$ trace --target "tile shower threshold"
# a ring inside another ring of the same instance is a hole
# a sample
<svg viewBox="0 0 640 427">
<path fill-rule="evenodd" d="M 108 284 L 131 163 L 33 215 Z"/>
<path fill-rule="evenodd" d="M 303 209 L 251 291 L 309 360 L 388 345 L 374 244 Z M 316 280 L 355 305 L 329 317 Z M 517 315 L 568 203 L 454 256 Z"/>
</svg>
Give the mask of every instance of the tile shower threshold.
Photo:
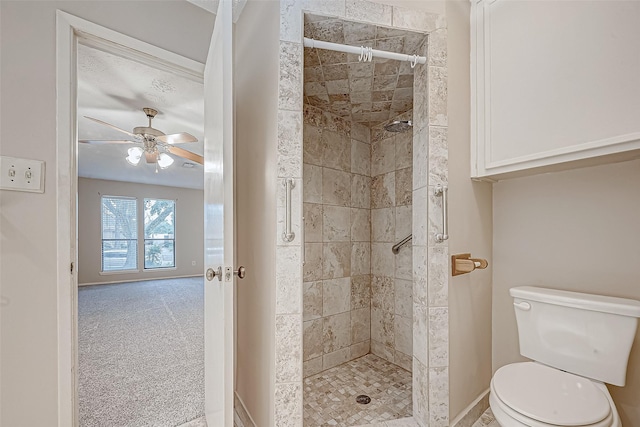
<svg viewBox="0 0 640 427">
<path fill-rule="evenodd" d="M 372 354 L 369 354 L 304 379 L 304 427 L 337 426 L 412 426 L 412 381 L 411 372 L 389 362 Z M 371 397 L 371 402 L 367 404 L 358 404 L 355 399 L 362 394 Z"/>
</svg>

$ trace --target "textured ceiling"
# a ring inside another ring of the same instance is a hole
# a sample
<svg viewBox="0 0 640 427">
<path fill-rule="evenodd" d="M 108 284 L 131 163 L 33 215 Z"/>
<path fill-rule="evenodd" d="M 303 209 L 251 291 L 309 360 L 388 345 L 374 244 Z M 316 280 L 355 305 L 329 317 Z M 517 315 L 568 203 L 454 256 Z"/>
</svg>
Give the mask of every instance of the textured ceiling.
<svg viewBox="0 0 640 427">
<path fill-rule="evenodd" d="M 118 140 L 127 139 L 127 135 L 89 120 L 83 116 L 89 116 L 112 124 L 124 130 L 130 131 L 137 126 L 148 126 L 148 120 L 141 108 L 151 107 L 160 111 L 153 121 L 153 127 L 167 134 L 187 132 L 195 136 L 199 142 L 182 144 L 181 148 L 203 155 L 203 132 L 204 112 L 202 83 L 165 70 L 159 70 L 142 63 L 83 45 L 78 45 L 78 140 Z M 203 188 L 203 166 L 172 155 L 175 161 L 169 168 L 156 171 L 155 166 L 142 161 L 135 167 L 125 161 L 128 149 L 135 144 L 103 144 L 97 145 L 80 143 L 78 150 L 78 175 L 82 177 L 190 188 Z M 182 166 L 186 163 L 194 164 L 190 169 Z"/>
<path fill-rule="evenodd" d="M 413 105 L 413 70 L 410 66 L 409 62 L 374 58 L 372 62 L 358 62 L 358 55 L 320 49 L 304 48 L 304 94 L 306 103 L 368 126 L 374 126 L 411 109 Z M 313 39 L 355 46 L 371 47 L 375 49 L 408 54 L 422 54 L 419 50 L 426 38 L 425 34 L 307 14 L 305 18 L 304 36 Z"/>
</svg>

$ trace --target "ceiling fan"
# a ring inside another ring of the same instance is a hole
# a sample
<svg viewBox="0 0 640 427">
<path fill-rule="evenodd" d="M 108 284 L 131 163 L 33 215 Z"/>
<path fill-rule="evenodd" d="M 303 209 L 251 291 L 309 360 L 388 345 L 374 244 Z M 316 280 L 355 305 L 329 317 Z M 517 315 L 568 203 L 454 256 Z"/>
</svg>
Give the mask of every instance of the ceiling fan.
<svg viewBox="0 0 640 427">
<path fill-rule="evenodd" d="M 86 118 L 121 132 L 129 136 L 130 140 L 78 140 L 82 143 L 95 144 L 128 144 L 141 143 L 142 147 L 137 146 L 129 148 L 126 160 L 133 165 L 137 165 L 144 154 L 147 163 L 154 163 L 162 168 L 166 168 L 173 163 L 173 159 L 165 153 L 170 153 L 198 163 L 204 165 L 204 157 L 174 145 L 183 143 L 194 142 L 198 139 L 186 132 L 166 135 L 162 131 L 152 128 L 152 120 L 159 111 L 147 107 L 142 109 L 150 121 L 148 126 L 135 127 L 132 133 L 105 122 L 97 119 L 85 116 Z"/>
</svg>

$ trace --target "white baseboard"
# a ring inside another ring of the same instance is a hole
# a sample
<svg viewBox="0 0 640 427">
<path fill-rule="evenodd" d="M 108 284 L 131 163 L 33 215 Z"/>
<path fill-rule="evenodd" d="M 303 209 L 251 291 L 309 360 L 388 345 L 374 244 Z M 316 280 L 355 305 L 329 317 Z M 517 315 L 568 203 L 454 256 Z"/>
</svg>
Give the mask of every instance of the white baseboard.
<svg viewBox="0 0 640 427">
<path fill-rule="evenodd" d="M 454 419 L 449 425 L 453 427 L 471 427 L 480 417 L 486 410 L 489 406 L 489 388 L 483 392 L 467 407 L 459 414 Z"/>
<path fill-rule="evenodd" d="M 106 281 L 86 283 L 78 283 L 78 287 L 90 286 L 99 285 L 114 284 L 134 282 L 154 280 L 171 279 L 185 278 L 196 277 L 203 277 L 203 274 L 198 274 L 194 275 L 187 275 L 167 277 L 151 278 L 147 278 L 124 280 Z"/>
<path fill-rule="evenodd" d="M 248 411 L 242 400 L 234 390 L 234 407 L 235 411 L 234 417 L 237 427 L 256 427 L 256 425 Z"/>
</svg>

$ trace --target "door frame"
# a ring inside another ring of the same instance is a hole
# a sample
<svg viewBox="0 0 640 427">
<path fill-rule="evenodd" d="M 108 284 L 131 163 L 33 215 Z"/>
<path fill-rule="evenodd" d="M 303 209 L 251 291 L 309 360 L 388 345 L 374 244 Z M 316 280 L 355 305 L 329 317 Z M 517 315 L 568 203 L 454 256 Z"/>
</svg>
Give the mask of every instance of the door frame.
<svg viewBox="0 0 640 427">
<path fill-rule="evenodd" d="M 56 133 L 57 255 L 57 309 L 58 427 L 78 426 L 77 349 L 78 344 L 77 329 L 78 316 L 77 307 L 77 184 L 78 180 L 77 163 L 77 46 L 81 43 L 136 60 L 157 68 L 173 72 L 196 81 L 204 83 L 204 64 L 190 59 L 59 10 L 56 10 L 56 94 L 57 128 Z"/>
</svg>

